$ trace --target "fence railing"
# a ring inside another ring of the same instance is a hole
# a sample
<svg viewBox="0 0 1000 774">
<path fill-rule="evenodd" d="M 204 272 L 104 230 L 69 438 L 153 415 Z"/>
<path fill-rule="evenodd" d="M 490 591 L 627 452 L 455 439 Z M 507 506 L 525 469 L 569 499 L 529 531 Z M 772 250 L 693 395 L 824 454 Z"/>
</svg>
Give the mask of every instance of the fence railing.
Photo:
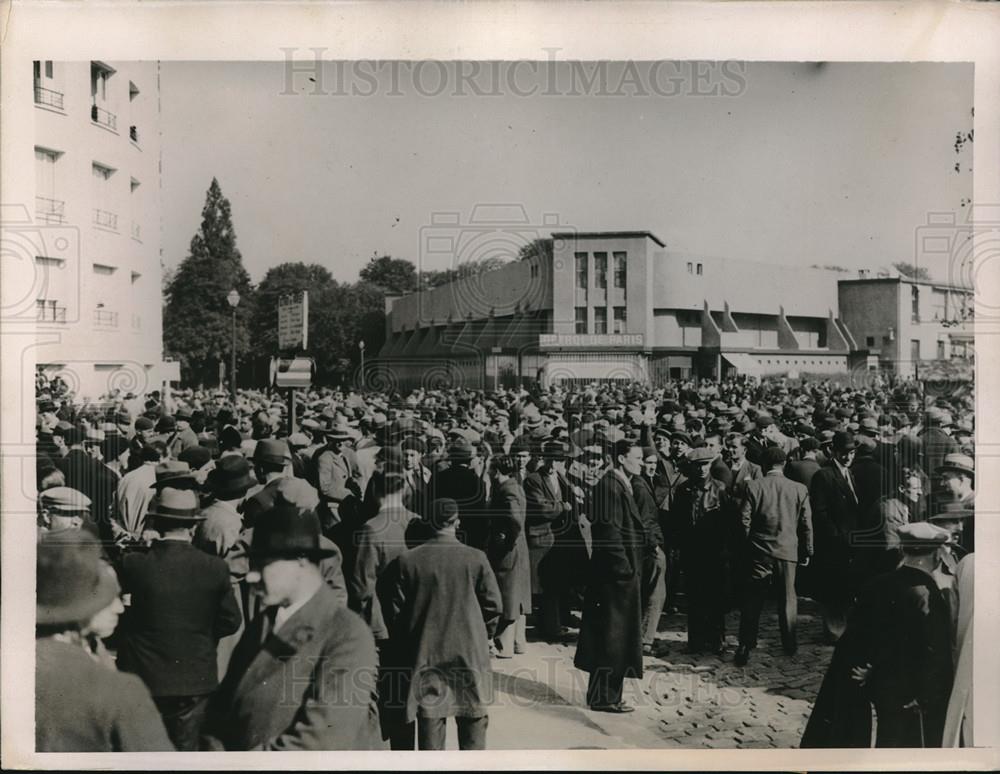
<svg viewBox="0 0 1000 774">
<path fill-rule="evenodd" d="M 60 110 L 64 109 L 63 101 L 64 93 L 46 88 L 35 83 L 34 90 L 34 100 L 36 104 L 49 106 Z"/>
<path fill-rule="evenodd" d="M 118 313 L 116 312 L 100 309 L 96 309 L 94 312 L 94 321 L 96 325 L 111 327 L 118 327 Z"/>
<path fill-rule="evenodd" d="M 66 307 L 62 306 L 44 305 L 40 302 L 37 308 L 37 320 L 40 322 L 57 322 L 64 323 L 66 320 Z"/>
<path fill-rule="evenodd" d="M 108 111 L 95 105 L 92 105 L 91 116 L 93 122 L 105 126 L 110 129 L 116 130 L 116 123 L 117 119 L 115 114 Z"/>
<path fill-rule="evenodd" d="M 65 201 L 46 197 L 36 196 L 36 206 L 35 210 L 37 218 L 42 222 L 49 225 L 62 225 L 65 221 Z"/>
<path fill-rule="evenodd" d="M 94 224 L 112 230 L 117 230 L 117 215 L 114 213 L 99 209 L 94 209 Z"/>
</svg>

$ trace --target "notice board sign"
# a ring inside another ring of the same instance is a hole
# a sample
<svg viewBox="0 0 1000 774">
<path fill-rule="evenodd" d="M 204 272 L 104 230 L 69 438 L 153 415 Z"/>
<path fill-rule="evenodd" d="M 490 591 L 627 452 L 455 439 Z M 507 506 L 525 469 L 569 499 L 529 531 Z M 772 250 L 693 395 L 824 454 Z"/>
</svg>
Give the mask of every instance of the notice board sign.
<svg viewBox="0 0 1000 774">
<path fill-rule="evenodd" d="M 278 307 L 278 345 L 280 350 L 306 350 L 308 345 L 308 291 L 303 291 L 300 293 L 287 295 L 279 298 Z"/>
</svg>

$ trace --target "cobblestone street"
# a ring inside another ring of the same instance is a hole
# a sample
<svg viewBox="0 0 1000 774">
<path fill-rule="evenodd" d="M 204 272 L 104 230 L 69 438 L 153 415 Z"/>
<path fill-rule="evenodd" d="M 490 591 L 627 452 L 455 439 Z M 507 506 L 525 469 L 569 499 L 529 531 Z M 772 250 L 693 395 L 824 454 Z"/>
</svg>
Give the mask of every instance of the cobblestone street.
<svg viewBox="0 0 1000 774">
<path fill-rule="evenodd" d="M 746 668 L 732 665 L 739 615 L 735 612 L 727 616 L 728 652 L 722 656 L 684 654 L 685 615 L 663 616 L 656 655 L 645 658 L 645 675 L 641 681 L 627 680 L 625 699 L 636 707 L 635 713 L 620 715 L 592 712 L 585 705 L 586 674 L 572 667 L 575 644 L 529 643 L 528 652 L 508 660 L 494 660 L 495 703 L 491 710 L 489 745 L 491 749 L 643 748 L 796 748 L 834 648 L 822 643 L 822 623 L 816 604 L 800 599 L 799 646 L 796 656 L 786 657 L 781 651 L 776 612 L 772 605 L 762 614 L 760 642 Z"/>
</svg>

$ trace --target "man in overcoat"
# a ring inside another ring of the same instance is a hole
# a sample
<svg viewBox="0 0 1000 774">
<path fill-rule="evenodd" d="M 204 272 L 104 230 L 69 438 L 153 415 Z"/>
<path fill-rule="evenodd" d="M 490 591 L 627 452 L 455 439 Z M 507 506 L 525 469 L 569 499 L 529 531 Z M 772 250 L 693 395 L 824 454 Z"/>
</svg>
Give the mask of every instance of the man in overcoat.
<svg viewBox="0 0 1000 774">
<path fill-rule="evenodd" d="M 832 462 L 814 474 L 809 488 L 815 539 L 815 554 L 812 571 L 816 599 L 824 606 L 824 627 L 827 641 L 835 641 L 843 633 L 847 611 L 857 591 L 858 571 L 856 567 L 856 541 L 860 523 L 859 500 L 851 465 L 855 457 L 856 445 L 853 435 L 846 431 L 837 431 L 832 438 Z"/>
<path fill-rule="evenodd" d="M 499 587 L 484 552 L 459 543 L 456 533 L 460 511 L 455 501 L 445 498 L 435 501 L 429 521 L 433 536 L 421 545 L 402 554 L 398 560 L 398 572 L 392 593 L 391 641 L 386 661 L 389 688 L 385 703 L 395 714 L 389 722 L 392 749 L 413 749 L 415 730 L 418 749 L 444 750 L 447 717 L 457 718 L 459 749 L 485 749 L 491 681 L 489 662 L 489 642 L 494 635 L 504 607 Z"/>
<path fill-rule="evenodd" d="M 532 595 L 529 549 L 525 535 L 525 495 L 517 476 L 519 471 L 518 462 L 513 454 L 501 454 L 493 458 L 491 465 L 494 478 L 489 505 L 490 535 L 486 551 L 500 588 L 503 602 L 503 613 L 496 641 L 499 658 L 508 658 L 526 650 L 526 615 L 531 611 Z"/>
<path fill-rule="evenodd" d="M 567 608 L 571 589 L 583 580 L 588 560 L 587 549 L 579 523 L 583 492 L 566 478 L 566 461 L 570 453 L 569 443 L 559 440 L 550 440 L 543 443 L 539 467 L 525 478 L 524 485 L 526 504 L 526 534 L 531 564 L 531 589 L 538 602 L 536 617 L 540 634 L 551 642 L 565 633 L 561 616 Z"/>
<path fill-rule="evenodd" d="M 131 597 L 124 623 L 118 657 L 119 668 L 139 675 L 149 688 L 173 743 L 179 750 L 196 751 L 210 695 L 218 685 L 217 644 L 220 639 L 237 631 L 242 621 L 225 562 L 196 549 L 191 543 L 196 525 L 202 520 L 196 492 L 165 487 L 154 498 L 147 515 L 160 535 L 147 552 L 130 552 L 123 560 L 121 578 L 123 591 Z"/>
<path fill-rule="evenodd" d="M 279 488 L 273 507 L 255 524 L 250 550 L 251 571 L 248 580 L 258 589 L 264 609 L 246 630 L 235 651 L 226 676 L 212 704 L 203 748 L 234 750 L 364 750 L 380 748 L 376 702 L 376 656 L 374 640 L 368 626 L 338 598 L 324 581 L 318 562 L 336 549 L 322 547 L 319 521 L 314 511 L 319 500 L 313 488 L 301 480 L 289 479 Z"/>
<path fill-rule="evenodd" d="M 634 708 L 623 701 L 624 679 L 642 677 L 641 592 L 642 557 L 645 540 L 644 529 L 632 495 L 630 476 L 642 471 L 643 450 L 633 441 L 621 440 L 613 448 L 613 465 L 596 484 L 591 499 L 592 547 L 579 641 L 574 661 L 575 667 L 590 673 L 587 694 L 588 705 L 593 710 L 618 713 L 631 712 Z"/>
<path fill-rule="evenodd" d="M 674 497 L 671 514 L 679 545 L 688 599 L 688 653 L 698 653 L 705 650 L 719 654 L 724 651 L 724 622 L 727 600 L 728 563 L 736 534 L 736 517 L 733 504 L 725 484 L 711 476 L 711 466 L 716 454 L 705 447 L 697 447 L 689 450 L 686 456 L 686 468 L 689 478 L 682 483 Z"/>
<path fill-rule="evenodd" d="M 489 535 L 489 521 L 485 514 L 486 498 L 486 487 L 483 480 L 471 467 L 475 451 L 468 439 L 458 436 L 451 441 L 447 448 L 448 467 L 433 474 L 428 485 L 430 501 L 445 498 L 455 501 L 459 509 L 459 537 L 465 544 L 485 551 Z"/>
</svg>

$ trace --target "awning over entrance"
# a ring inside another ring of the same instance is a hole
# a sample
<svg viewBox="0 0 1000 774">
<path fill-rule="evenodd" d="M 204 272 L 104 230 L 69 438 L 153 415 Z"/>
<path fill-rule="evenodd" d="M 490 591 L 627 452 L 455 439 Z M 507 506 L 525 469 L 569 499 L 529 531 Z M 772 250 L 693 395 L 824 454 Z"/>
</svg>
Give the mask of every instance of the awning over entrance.
<svg viewBox="0 0 1000 774">
<path fill-rule="evenodd" d="M 753 357 L 746 353 L 724 353 L 720 353 L 724 360 L 735 368 L 739 374 L 743 374 L 751 376 L 760 376 L 763 370 L 760 363 Z"/>
</svg>

